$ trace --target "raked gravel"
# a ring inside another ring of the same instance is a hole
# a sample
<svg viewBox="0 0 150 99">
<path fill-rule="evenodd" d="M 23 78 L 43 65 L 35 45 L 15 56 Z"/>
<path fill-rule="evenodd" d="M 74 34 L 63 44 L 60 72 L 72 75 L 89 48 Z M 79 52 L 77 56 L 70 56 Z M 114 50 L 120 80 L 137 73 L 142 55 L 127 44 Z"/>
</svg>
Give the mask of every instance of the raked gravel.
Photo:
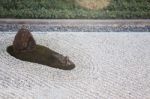
<svg viewBox="0 0 150 99">
<path fill-rule="evenodd" d="M 150 33 L 96 33 L 77 33 L 73 32 L 69 33 L 47 33 L 33 33 L 33 35 L 38 44 L 41 44 L 50 48 L 64 55 L 69 56 L 72 61 L 76 64 L 76 68 L 70 71 L 65 71 L 34 63 L 26 62 L 16 59 L 8 54 L 6 51 L 7 46 L 11 45 L 15 35 L 15 33 L 8 32 L 0 33 L 0 99 L 150 99 Z"/>
</svg>

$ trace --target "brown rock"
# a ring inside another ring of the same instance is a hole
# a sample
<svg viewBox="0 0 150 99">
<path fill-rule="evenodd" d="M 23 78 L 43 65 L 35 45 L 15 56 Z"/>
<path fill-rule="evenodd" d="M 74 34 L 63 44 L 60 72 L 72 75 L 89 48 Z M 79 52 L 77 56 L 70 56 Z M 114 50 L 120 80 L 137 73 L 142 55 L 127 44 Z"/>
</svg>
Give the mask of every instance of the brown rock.
<svg viewBox="0 0 150 99">
<path fill-rule="evenodd" d="M 13 47 L 15 52 L 24 52 L 31 51 L 35 48 L 36 44 L 36 43 L 32 35 L 29 30 L 24 27 L 26 26 L 22 26 L 22 27 L 18 32 L 15 37 L 14 41 L 13 42 Z"/>
<path fill-rule="evenodd" d="M 27 29 L 23 26 L 18 32 L 16 35 L 12 45 L 7 48 L 7 52 L 11 55 L 18 59 L 25 61 L 32 62 L 53 67 L 56 68 L 62 69 L 65 70 L 70 70 L 74 68 L 75 66 L 75 65 L 71 60 L 70 61 L 68 56 L 66 56 L 66 57 L 46 47 L 41 45 L 36 44 L 36 43 L 32 35 L 28 29 Z"/>
</svg>

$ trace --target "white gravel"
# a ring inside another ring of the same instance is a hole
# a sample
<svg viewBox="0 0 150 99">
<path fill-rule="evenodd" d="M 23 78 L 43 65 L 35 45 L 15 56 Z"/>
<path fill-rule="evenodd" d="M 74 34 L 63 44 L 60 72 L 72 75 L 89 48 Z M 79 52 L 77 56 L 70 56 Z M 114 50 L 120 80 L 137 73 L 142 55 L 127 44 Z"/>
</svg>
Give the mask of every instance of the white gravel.
<svg viewBox="0 0 150 99">
<path fill-rule="evenodd" d="M 57 69 L 42 65 L 28 62 L 21 61 L 9 55 L 6 51 L 6 47 L 11 44 L 15 35 L 14 33 L 8 33 L 0 33 L 0 99 L 150 99 L 150 33 L 87 33 L 49 33 L 33 33 L 36 40 L 38 44 L 44 45 L 64 55 L 69 56 L 72 61 L 76 64 L 76 68 L 70 71 L 66 71 Z"/>
</svg>

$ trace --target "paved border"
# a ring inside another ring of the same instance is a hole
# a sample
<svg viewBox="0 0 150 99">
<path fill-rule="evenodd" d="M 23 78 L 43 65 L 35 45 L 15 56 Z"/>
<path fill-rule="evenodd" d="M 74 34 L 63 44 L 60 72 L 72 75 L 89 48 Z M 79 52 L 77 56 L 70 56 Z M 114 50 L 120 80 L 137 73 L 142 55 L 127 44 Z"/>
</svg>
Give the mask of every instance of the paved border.
<svg viewBox="0 0 150 99">
<path fill-rule="evenodd" d="M 113 20 L 97 20 L 79 19 L 0 19 L 0 31 L 17 31 L 20 27 L 23 24 L 27 25 L 31 30 L 32 31 L 37 31 L 44 32 L 42 31 L 56 32 L 54 31 L 61 32 L 150 32 L 150 19 L 146 19 L 130 20 L 124 19 L 126 20 L 117 20 L 119 19 Z"/>
<path fill-rule="evenodd" d="M 0 19 L 0 23 L 11 24 L 44 24 L 59 25 L 73 25 L 71 26 L 78 25 L 150 25 L 150 19 L 145 19 L 129 20 L 131 19 L 120 20 L 116 19 L 115 21 L 114 19 L 112 20 L 113 19 L 107 20 L 95 20 L 79 19 Z"/>
</svg>

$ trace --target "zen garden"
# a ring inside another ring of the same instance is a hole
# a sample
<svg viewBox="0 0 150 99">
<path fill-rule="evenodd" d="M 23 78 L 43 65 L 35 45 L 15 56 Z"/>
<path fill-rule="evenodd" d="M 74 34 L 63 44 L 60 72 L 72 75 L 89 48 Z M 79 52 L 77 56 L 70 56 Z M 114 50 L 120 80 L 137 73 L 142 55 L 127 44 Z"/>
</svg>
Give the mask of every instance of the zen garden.
<svg viewBox="0 0 150 99">
<path fill-rule="evenodd" d="M 0 0 L 0 99 L 150 99 L 150 0 Z"/>
</svg>

